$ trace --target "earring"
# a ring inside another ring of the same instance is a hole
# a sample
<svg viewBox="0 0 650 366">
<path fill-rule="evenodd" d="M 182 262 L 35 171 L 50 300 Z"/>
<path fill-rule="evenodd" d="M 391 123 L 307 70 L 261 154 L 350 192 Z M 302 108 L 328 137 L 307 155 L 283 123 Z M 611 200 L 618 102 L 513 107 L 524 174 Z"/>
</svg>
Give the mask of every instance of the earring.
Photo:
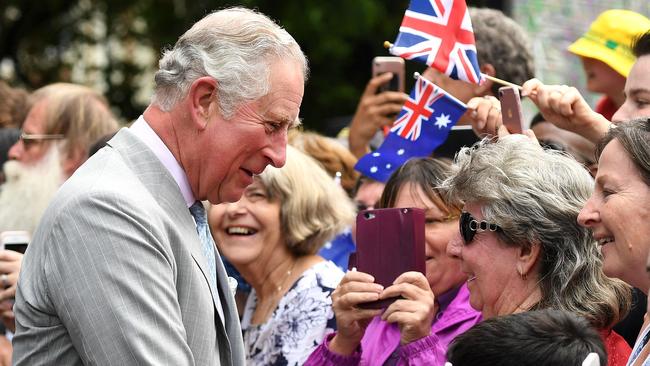
<svg viewBox="0 0 650 366">
<path fill-rule="evenodd" d="M 527 274 L 525 273 L 524 272 L 519 266 L 517 269 L 517 271 L 522 280 L 525 281 L 527 280 Z"/>
</svg>

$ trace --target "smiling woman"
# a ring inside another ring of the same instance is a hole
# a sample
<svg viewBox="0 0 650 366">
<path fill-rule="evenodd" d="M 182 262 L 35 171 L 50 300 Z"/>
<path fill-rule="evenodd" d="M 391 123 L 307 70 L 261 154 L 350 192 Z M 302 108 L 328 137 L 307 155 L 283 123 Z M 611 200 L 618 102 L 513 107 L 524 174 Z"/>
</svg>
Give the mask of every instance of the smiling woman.
<svg viewBox="0 0 650 366">
<path fill-rule="evenodd" d="M 336 324 L 332 310 L 330 295 L 343 275 L 338 267 L 316 255 L 321 246 L 351 223 L 354 216 L 354 207 L 346 194 L 314 160 L 288 145 L 286 165 L 281 168 L 269 167 L 246 188 L 241 199 L 237 202 L 212 206 L 209 215 L 211 230 L 221 254 L 236 268 L 253 288 L 242 315 L 242 326 L 247 362 L 251 364 L 278 365 L 301 365 L 327 332 L 333 330 Z"/>
<path fill-rule="evenodd" d="M 620 281 L 604 276 L 600 252 L 588 230 L 577 223 L 578 214 L 592 190 L 593 181 L 588 172 L 576 161 L 563 153 L 546 149 L 522 135 L 508 135 L 496 141 L 484 140 L 471 148 L 464 148 L 457 155 L 452 176 L 442 184 L 449 198 L 464 201 L 460 230 L 448 244 L 447 252 L 460 260 L 461 270 L 470 277 L 468 284 L 471 306 L 482 312 L 484 319 L 532 310 L 547 309 L 566 310 L 588 319 L 593 326 L 600 331 L 607 350 L 609 365 L 623 365 L 631 350 L 622 337 L 610 328 L 627 314 L 630 304 L 630 288 Z"/>
<path fill-rule="evenodd" d="M 578 219 L 580 224 L 592 230 L 594 237 L 602 248 L 604 259 L 604 270 L 610 276 L 619 278 L 647 293 L 650 286 L 650 276 L 647 271 L 648 263 L 650 228 L 647 224 L 650 218 L 650 121 L 647 117 L 621 124 L 616 128 L 612 128 L 598 146 L 599 164 L 595 190 L 580 213 Z M 650 360 L 650 348 L 648 344 L 650 329 L 648 322 L 649 318 L 646 314 L 646 321 L 627 365 L 647 365 Z"/>
</svg>

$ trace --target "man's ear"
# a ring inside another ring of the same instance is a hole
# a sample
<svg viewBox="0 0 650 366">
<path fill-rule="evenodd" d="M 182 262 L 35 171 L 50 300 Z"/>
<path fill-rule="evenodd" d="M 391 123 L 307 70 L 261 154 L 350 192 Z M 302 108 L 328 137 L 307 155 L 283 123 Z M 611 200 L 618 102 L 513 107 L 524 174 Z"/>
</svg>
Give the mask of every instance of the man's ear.
<svg viewBox="0 0 650 366">
<path fill-rule="evenodd" d="M 525 275 L 530 274 L 537 262 L 541 254 L 541 246 L 538 242 L 527 247 L 521 247 L 519 253 L 517 268 L 521 275 Z"/>
<path fill-rule="evenodd" d="M 493 95 L 492 89 L 493 85 L 493 81 L 483 78 L 484 80 L 482 84 L 478 85 L 479 84 L 474 84 L 474 94 L 477 96 L 484 96 Z M 480 71 L 484 74 L 491 76 L 495 76 L 496 72 L 494 66 L 488 63 L 480 66 Z"/>
<path fill-rule="evenodd" d="M 199 130 L 205 129 L 211 115 L 215 110 L 217 103 L 217 81 L 211 77 L 202 77 L 195 80 L 190 87 L 188 94 L 188 101 L 191 106 L 192 119 Z"/>
</svg>

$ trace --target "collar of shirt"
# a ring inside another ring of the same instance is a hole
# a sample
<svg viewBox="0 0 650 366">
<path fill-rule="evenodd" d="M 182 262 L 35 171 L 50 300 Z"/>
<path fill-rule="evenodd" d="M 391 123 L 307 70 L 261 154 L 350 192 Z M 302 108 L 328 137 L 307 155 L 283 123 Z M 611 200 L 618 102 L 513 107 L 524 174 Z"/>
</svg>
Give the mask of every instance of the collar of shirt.
<svg viewBox="0 0 650 366">
<path fill-rule="evenodd" d="M 136 135 L 147 147 L 149 147 L 172 176 L 178 185 L 186 203 L 188 208 L 194 204 L 196 200 L 190 187 L 187 176 L 183 169 L 165 144 L 145 120 L 141 115 L 129 128 L 132 133 Z"/>
</svg>

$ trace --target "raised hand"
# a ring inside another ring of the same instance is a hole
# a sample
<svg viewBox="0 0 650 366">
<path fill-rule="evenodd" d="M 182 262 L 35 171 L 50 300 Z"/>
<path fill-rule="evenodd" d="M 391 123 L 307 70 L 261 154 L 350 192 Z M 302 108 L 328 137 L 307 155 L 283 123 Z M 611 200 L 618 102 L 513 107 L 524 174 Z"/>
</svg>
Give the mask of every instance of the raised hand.
<svg viewBox="0 0 650 366">
<path fill-rule="evenodd" d="M 392 125 L 395 115 L 400 112 L 403 104 L 408 99 L 408 95 L 402 92 L 388 91 L 377 94 L 378 88 L 389 81 L 392 77 L 392 73 L 385 73 L 372 78 L 368 83 L 361 97 L 356 111 L 350 125 L 349 138 L 349 146 L 350 150 L 355 156 L 360 157 L 369 151 L 369 143 L 377 131 L 383 127 Z"/>
<path fill-rule="evenodd" d="M 524 83 L 523 88 L 522 95 L 527 96 L 535 103 L 545 119 L 560 128 L 579 134 L 593 142 L 598 142 L 603 135 L 606 134 L 611 123 L 604 117 L 591 109 L 591 108 L 576 88 L 565 85 L 546 85 L 536 79 L 531 79 Z"/>
<path fill-rule="evenodd" d="M 344 355 L 351 355 L 359 345 L 364 334 L 367 326 L 372 318 L 380 314 L 382 310 L 368 309 L 362 309 L 357 306 L 362 303 L 378 300 L 383 288 L 381 285 L 374 283 L 374 278 L 369 274 L 352 270 L 346 273 L 337 287 L 332 293 L 332 306 L 335 314 L 337 326 L 337 332 L 335 336 L 331 341 L 329 347 L 334 352 Z"/>
<path fill-rule="evenodd" d="M 395 281 L 393 285 L 385 289 L 380 296 L 383 299 L 397 296 L 401 296 L 405 299 L 400 299 L 391 304 L 382 315 L 382 319 L 390 323 L 397 323 L 400 329 L 400 344 L 407 344 L 430 335 L 432 323 L 438 308 L 434 300 L 434 295 L 425 276 L 418 272 L 406 272 L 399 276 Z"/>
</svg>

